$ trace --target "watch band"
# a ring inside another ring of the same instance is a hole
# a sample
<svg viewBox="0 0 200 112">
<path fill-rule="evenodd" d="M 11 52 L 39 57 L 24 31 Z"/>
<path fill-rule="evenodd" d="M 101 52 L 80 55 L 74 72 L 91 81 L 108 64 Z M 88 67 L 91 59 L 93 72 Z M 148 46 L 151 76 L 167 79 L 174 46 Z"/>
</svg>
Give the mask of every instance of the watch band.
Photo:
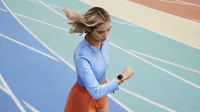
<svg viewBox="0 0 200 112">
<path fill-rule="evenodd" d="M 121 79 L 122 84 L 124 81 L 124 79 Z"/>
</svg>

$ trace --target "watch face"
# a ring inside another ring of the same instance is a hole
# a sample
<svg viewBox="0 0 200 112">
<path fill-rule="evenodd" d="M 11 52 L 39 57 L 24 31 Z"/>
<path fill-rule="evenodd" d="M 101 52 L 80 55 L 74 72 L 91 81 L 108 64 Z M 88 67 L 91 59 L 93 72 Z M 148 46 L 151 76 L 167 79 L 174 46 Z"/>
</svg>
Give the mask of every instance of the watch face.
<svg viewBox="0 0 200 112">
<path fill-rule="evenodd" d="M 120 76 L 119 74 L 117 78 L 121 80 L 122 78 L 123 80 L 123 75 L 120 74 Z"/>
</svg>

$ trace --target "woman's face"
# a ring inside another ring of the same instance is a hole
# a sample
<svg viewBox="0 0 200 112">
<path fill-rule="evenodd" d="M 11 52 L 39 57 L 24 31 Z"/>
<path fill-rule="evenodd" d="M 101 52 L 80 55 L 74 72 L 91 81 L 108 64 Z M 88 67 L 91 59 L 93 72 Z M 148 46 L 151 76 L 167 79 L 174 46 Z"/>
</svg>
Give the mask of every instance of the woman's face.
<svg viewBox="0 0 200 112">
<path fill-rule="evenodd" d="M 101 42 L 105 41 L 108 35 L 111 28 L 111 26 L 110 22 L 105 22 L 107 23 L 104 23 L 93 29 L 92 33 L 91 34 L 95 40 Z"/>
</svg>

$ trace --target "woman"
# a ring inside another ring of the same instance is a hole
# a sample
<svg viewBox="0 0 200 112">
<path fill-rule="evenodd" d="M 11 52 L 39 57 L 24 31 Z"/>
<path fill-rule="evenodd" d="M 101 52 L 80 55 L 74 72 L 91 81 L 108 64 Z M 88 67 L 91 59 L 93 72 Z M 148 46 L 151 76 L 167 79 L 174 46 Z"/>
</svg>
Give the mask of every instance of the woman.
<svg viewBox="0 0 200 112">
<path fill-rule="evenodd" d="M 109 40 L 107 37 L 109 32 L 111 28 L 111 21 L 110 16 L 107 11 L 102 8 L 98 7 L 94 7 L 83 13 L 77 13 L 79 12 L 69 10 L 65 8 L 63 9 L 67 18 L 69 19 L 69 24 L 73 27 L 70 29 L 70 33 L 77 33 L 81 34 L 86 33 L 85 37 L 79 44 L 75 50 L 74 55 L 74 60 L 76 68 L 77 76 L 77 81 L 72 88 L 70 92 L 66 103 L 65 112 L 108 112 L 108 107 L 107 94 L 119 89 L 119 84 L 131 77 L 133 74 L 133 69 L 129 66 L 125 67 L 124 71 L 114 79 L 109 81 L 108 80 L 105 75 L 107 67 L 109 62 L 108 57 L 108 48 Z"/>
</svg>

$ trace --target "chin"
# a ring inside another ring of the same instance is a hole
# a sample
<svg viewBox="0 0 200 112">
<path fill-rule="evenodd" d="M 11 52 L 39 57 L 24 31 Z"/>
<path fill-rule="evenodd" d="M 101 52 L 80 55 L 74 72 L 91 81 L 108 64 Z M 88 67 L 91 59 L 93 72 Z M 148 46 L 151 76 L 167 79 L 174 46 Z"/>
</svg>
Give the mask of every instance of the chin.
<svg viewBox="0 0 200 112">
<path fill-rule="evenodd" d="M 102 39 L 101 41 L 103 42 L 107 39 Z"/>
<path fill-rule="evenodd" d="M 104 42 L 106 40 L 101 40 L 101 42 Z"/>
</svg>

